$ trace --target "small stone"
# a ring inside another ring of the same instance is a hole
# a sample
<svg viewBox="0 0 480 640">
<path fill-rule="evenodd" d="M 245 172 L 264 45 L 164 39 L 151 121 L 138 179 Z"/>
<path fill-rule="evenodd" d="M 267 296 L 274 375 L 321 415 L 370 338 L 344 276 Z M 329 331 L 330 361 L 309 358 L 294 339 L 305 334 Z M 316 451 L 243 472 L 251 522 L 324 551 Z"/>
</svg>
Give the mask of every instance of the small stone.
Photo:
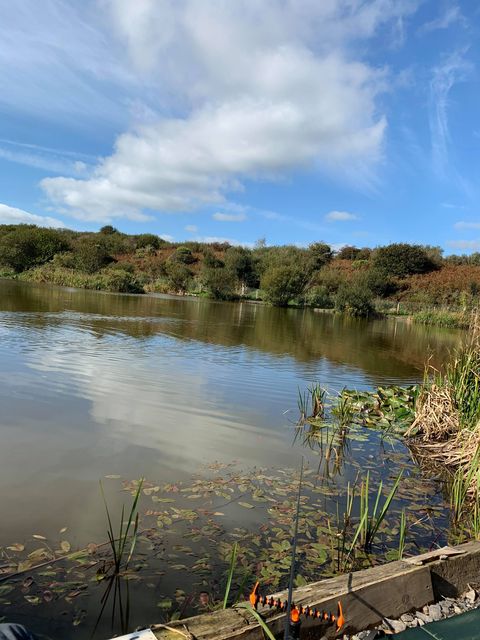
<svg viewBox="0 0 480 640">
<path fill-rule="evenodd" d="M 431 617 L 430 616 L 426 614 L 421 612 L 417 612 L 416 617 L 421 621 L 424 623 L 429 623 L 433 621 Z"/>
<path fill-rule="evenodd" d="M 445 616 L 449 615 L 450 611 L 450 607 L 449 603 L 442 601 L 444 602 L 440 602 L 439 605 L 441 609 L 443 615 Z"/>
<path fill-rule="evenodd" d="M 400 619 L 406 624 L 408 625 L 412 624 L 415 618 L 410 614 L 406 613 L 408 614 L 403 614 Z"/>
<path fill-rule="evenodd" d="M 464 595 L 465 598 L 468 602 L 473 603 L 475 602 L 476 598 L 476 593 L 474 589 L 469 589 Z"/>
<path fill-rule="evenodd" d="M 462 613 L 463 612 L 461 608 L 457 605 L 454 605 L 454 613 L 457 614 L 457 615 Z"/>
<path fill-rule="evenodd" d="M 388 631 L 395 633 L 400 633 L 406 630 L 407 627 L 405 623 L 401 620 L 393 620 L 386 618 L 385 618 L 384 622 L 386 625 Z"/>
<path fill-rule="evenodd" d="M 429 606 L 429 616 L 434 620 L 432 621 L 437 621 L 441 619 L 442 617 L 442 610 L 439 604 L 434 604 Z"/>
</svg>

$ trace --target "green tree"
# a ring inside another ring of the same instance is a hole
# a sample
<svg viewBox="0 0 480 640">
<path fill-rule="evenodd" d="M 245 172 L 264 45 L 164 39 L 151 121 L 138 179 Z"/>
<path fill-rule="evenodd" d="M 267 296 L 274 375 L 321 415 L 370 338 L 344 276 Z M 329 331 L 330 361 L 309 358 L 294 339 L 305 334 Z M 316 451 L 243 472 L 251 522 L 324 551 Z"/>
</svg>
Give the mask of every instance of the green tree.
<svg viewBox="0 0 480 640">
<path fill-rule="evenodd" d="M 372 298 L 372 293 L 369 288 L 358 283 L 344 283 L 339 288 L 336 295 L 335 304 L 335 308 L 339 311 L 355 317 L 368 317 L 374 314 L 374 308 Z"/>
<path fill-rule="evenodd" d="M 315 271 L 318 270 L 331 261 L 333 257 L 333 253 L 331 248 L 328 244 L 321 242 L 317 242 L 309 245 L 308 250 L 308 261 L 311 271 Z"/>
<path fill-rule="evenodd" d="M 193 256 L 192 252 L 188 247 L 184 246 L 178 246 L 171 258 L 172 261 L 184 264 L 191 264 L 196 262 L 196 258 Z"/>
<path fill-rule="evenodd" d="M 94 273 L 110 263 L 112 259 L 105 245 L 100 236 L 92 234 L 78 239 L 73 248 L 73 255 L 76 268 L 86 273 Z"/>
<path fill-rule="evenodd" d="M 209 296 L 215 299 L 226 300 L 232 299 L 235 295 L 235 290 L 236 280 L 233 272 L 225 268 L 215 268 L 207 267 L 202 270 L 201 277 L 201 281 L 204 288 Z"/>
<path fill-rule="evenodd" d="M 106 235 L 110 235 L 116 233 L 118 233 L 118 230 L 114 227 L 111 225 L 106 225 L 102 227 L 99 232 L 102 234 Z"/>
<path fill-rule="evenodd" d="M 173 261 L 168 261 L 165 266 L 168 285 L 173 291 L 185 294 L 192 279 L 192 273 L 184 264 Z"/>
<path fill-rule="evenodd" d="M 373 266 L 376 270 L 388 275 L 402 278 L 414 274 L 426 273 L 436 269 L 437 267 L 422 246 L 402 243 L 397 243 L 375 249 L 373 261 Z"/>
<path fill-rule="evenodd" d="M 263 275 L 261 281 L 261 287 L 267 300 L 275 306 L 286 306 L 294 298 L 300 296 L 303 292 L 306 283 L 305 278 L 305 272 L 300 268 L 292 266 L 272 266 Z"/>
<path fill-rule="evenodd" d="M 11 268 L 17 273 L 45 263 L 51 260 L 55 254 L 69 250 L 69 243 L 65 235 L 57 230 L 27 225 L 19 225 L 0 238 L 0 263 Z"/>
<path fill-rule="evenodd" d="M 144 234 L 136 235 L 135 240 L 136 248 L 144 248 L 151 247 L 156 250 L 158 250 L 163 242 L 165 245 L 165 242 L 160 239 L 157 235 L 149 233 Z"/>
<path fill-rule="evenodd" d="M 254 266 L 251 252 L 243 247 L 230 247 L 225 254 L 225 266 L 227 270 L 231 272 L 241 285 L 241 295 L 245 294 L 246 287 L 255 287 L 259 284 L 257 275 L 254 270 Z"/>
<path fill-rule="evenodd" d="M 344 260 L 353 260 L 358 259 L 358 255 L 361 251 L 360 249 L 354 246 L 347 245 L 341 248 L 336 254 L 336 258 Z"/>
</svg>

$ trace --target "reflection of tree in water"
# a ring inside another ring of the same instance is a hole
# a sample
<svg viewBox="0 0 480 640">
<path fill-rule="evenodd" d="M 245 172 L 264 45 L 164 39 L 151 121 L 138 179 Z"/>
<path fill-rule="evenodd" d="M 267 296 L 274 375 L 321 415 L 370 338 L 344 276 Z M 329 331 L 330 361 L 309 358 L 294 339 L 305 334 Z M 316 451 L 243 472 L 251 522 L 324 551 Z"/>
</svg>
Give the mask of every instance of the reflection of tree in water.
<svg viewBox="0 0 480 640">
<path fill-rule="evenodd" d="M 146 339 L 158 335 L 165 335 L 180 340 L 190 340 L 226 347 L 242 347 L 276 356 L 290 356 L 301 363 L 315 362 L 325 358 L 329 361 L 355 367 L 374 375 L 411 378 L 415 371 L 422 371 L 427 354 L 434 353 L 434 364 L 442 363 L 448 351 L 459 339 L 460 333 L 437 330 L 399 320 L 365 321 L 332 314 L 321 314 L 308 309 L 281 309 L 249 303 L 220 303 L 199 299 L 109 294 L 83 290 L 74 290 L 24 283 L 3 281 L 0 290 L 0 310 L 35 313 L 25 318 L 25 323 L 39 328 L 66 322 L 64 317 L 42 316 L 42 313 L 72 312 L 77 315 L 69 319 L 81 326 L 86 325 L 99 337 L 113 333 L 124 334 L 135 338 Z"/>
</svg>

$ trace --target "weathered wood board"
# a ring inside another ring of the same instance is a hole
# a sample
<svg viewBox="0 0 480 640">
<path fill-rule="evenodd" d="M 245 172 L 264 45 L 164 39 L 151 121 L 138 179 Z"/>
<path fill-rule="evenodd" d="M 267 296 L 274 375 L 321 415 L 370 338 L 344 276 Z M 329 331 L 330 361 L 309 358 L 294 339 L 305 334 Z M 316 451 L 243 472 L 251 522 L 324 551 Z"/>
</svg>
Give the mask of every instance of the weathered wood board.
<svg viewBox="0 0 480 640">
<path fill-rule="evenodd" d="M 474 542 L 452 548 L 457 553 L 442 554 L 442 560 L 431 557 L 431 563 L 418 565 L 402 560 L 310 584 L 294 590 L 294 600 L 297 604 L 308 605 L 337 613 L 337 602 L 341 600 L 346 623 L 340 632 L 357 632 L 379 624 L 385 618 L 397 618 L 402 614 L 433 602 L 438 596 L 462 592 L 468 584 L 480 580 L 480 542 Z M 264 640 L 263 632 L 255 619 L 246 610 L 231 609 L 224 611 L 217 611 L 169 624 L 174 631 L 159 626 L 153 629 L 158 640 L 178 640 L 191 634 L 195 640 Z M 318 638 L 320 627 L 324 635 L 334 637 L 336 629 L 334 625 L 326 626 L 319 621 L 310 619 L 302 621 L 302 639 Z M 285 614 L 260 606 L 258 610 L 275 636 L 282 637 L 285 621 Z M 284 600 L 287 596 L 285 591 L 273 595 Z"/>
</svg>

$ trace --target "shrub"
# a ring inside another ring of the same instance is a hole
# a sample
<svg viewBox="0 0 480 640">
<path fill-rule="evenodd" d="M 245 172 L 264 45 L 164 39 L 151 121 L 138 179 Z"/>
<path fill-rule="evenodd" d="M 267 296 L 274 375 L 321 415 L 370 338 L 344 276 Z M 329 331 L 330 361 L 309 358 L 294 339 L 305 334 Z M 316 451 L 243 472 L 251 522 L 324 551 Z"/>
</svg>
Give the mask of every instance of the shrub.
<svg viewBox="0 0 480 640">
<path fill-rule="evenodd" d="M 187 290 L 192 278 L 192 273 L 184 264 L 177 262 L 168 262 L 166 266 L 166 276 L 168 285 L 171 290 L 181 293 L 185 293 Z"/>
<path fill-rule="evenodd" d="M 364 276 L 364 285 L 376 295 L 380 297 L 387 297 L 397 292 L 399 287 L 395 281 L 377 269 L 371 268 Z"/>
<path fill-rule="evenodd" d="M 255 266 L 253 262 L 251 252 L 242 247 L 230 247 L 225 254 L 225 266 L 235 277 L 241 285 L 243 292 L 246 287 L 257 287 L 259 283 L 258 281 L 258 277 L 255 272 Z"/>
<path fill-rule="evenodd" d="M 226 300 L 232 299 L 235 295 L 234 291 L 235 289 L 236 279 L 233 272 L 224 268 L 206 268 L 202 270 L 201 279 L 202 285 L 209 296 L 215 299 Z"/>
<path fill-rule="evenodd" d="M 261 281 L 261 287 L 267 300 L 275 306 L 286 306 L 290 300 L 297 296 L 301 295 L 305 286 L 305 273 L 299 268 L 291 266 L 275 266 L 269 268 L 263 275 Z"/>
<path fill-rule="evenodd" d="M 135 239 L 136 249 L 144 249 L 151 246 L 155 251 L 159 249 L 162 243 L 164 244 L 166 243 L 157 236 L 157 235 L 149 233 L 144 234 L 136 235 Z"/>
<path fill-rule="evenodd" d="M 326 309 L 332 308 L 335 306 L 334 302 L 329 293 L 326 287 L 317 285 L 313 287 L 307 292 L 306 296 L 305 301 L 307 305 L 312 307 Z"/>
<path fill-rule="evenodd" d="M 25 225 L 19 225 L 0 238 L 0 264 L 11 268 L 17 273 L 49 261 L 58 253 L 68 250 L 69 244 L 65 236 L 57 230 Z"/>
<path fill-rule="evenodd" d="M 185 246 L 179 246 L 172 255 L 171 260 L 178 263 L 187 264 L 191 264 L 197 261 L 189 248 Z"/>
<path fill-rule="evenodd" d="M 312 271 L 317 270 L 327 264 L 332 260 L 333 254 L 331 247 L 328 244 L 321 242 L 309 244 L 308 251 L 308 260 L 309 266 Z"/>
<path fill-rule="evenodd" d="M 367 317 L 375 313 L 372 298 L 372 292 L 365 286 L 345 283 L 340 286 L 337 293 L 335 301 L 335 308 L 339 311 L 355 317 Z"/>
<path fill-rule="evenodd" d="M 402 278 L 409 275 L 425 273 L 435 270 L 437 267 L 432 260 L 425 249 L 419 245 L 413 245 L 402 243 L 397 243 L 376 249 L 373 260 L 373 265 L 376 270 L 388 275 Z"/>
<path fill-rule="evenodd" d="M 336 255 L 337 259 L 350 260 L 356 260 L 358 257 L 358 255 L 361 251 L 358 247 L 348 245 L 341 248 Z"/>
<path fill-rule="evenodd" d="M 114 227 L 111 225 L 106 225 L 102 227 L 99 232 L 102 234 L 107 235 L 118 233 L 118 230 Z"/>
<path fill-rule="evenodd" d="M 98 236 L 85 236 L 81 238 L 75 243 L 73 251 L 75 264 L 76 268 L 86 273 L 95 273 L 112 261 L 112 259 L 105 245 Z"/>
</svg>

